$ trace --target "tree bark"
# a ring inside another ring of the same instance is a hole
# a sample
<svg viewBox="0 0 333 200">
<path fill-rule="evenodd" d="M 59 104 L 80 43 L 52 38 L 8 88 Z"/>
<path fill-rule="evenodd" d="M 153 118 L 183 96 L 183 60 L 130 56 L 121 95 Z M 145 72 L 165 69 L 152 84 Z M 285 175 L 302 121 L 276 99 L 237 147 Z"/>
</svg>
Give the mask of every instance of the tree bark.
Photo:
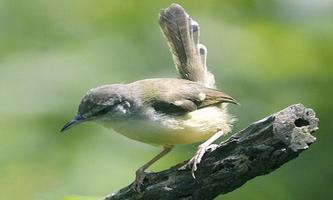
<svg viewBox="0 0 333 200">
<path fill-rule="evenodd" d="M 283 164 L 297 157 L 301 152 L 310 146 L 317 139 L 311 134 L 318 129 L 318 121 L 313 110 L 309 108 L 305 108 L 302 104 L 295 104 L 250 125 L 245 129 L 233 135 L 228 139 L 212 149 L 207 151 L 198 167 L 198 169 L 195 173 L 196 179 L 191 176 L 191 170 L 189 169 L 183 171 L 177 170 L 187 162 L 187 161 L 160 172 L 147 174 L 141 193 L 134 191 L 130 185 L 104 198 L 104 200 L 135 199 L 153 199 L 174 200 L 179 199 L 183 200 L 198 199 L 203 200 L 208 199 L 212 199 L 221 194 L 225 194 L 234 190 L 240 187 L 249 180 L 257 176 L 267 174 L 278 168 Z"/>
</svg>

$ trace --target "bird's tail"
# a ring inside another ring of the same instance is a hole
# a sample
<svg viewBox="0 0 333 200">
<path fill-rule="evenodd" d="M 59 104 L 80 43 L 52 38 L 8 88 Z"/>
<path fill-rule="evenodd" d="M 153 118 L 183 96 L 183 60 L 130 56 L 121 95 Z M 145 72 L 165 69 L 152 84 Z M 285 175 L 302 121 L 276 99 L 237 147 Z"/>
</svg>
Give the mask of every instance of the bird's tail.
<svg viewBox="0 0 333 200">
<path fill-rule="evenodd" d="M 204 45 L 199 43 L 200 28 L 198 23 L 190 18 L 190 17 L 180 5 L 176 4 L 172 4 L 172 5 L 165 9 L 160 12 L 159 21 L 160 26 L 163 33 L 166 39 L 170 48 L 176 68 L 182 78 L 201 83 L 205 86 L 211 88 L 215 88 L 215 79 L 212 73 L 207 70 L 206 62 L 207 54 L 207 49 Z"/>
</svg>

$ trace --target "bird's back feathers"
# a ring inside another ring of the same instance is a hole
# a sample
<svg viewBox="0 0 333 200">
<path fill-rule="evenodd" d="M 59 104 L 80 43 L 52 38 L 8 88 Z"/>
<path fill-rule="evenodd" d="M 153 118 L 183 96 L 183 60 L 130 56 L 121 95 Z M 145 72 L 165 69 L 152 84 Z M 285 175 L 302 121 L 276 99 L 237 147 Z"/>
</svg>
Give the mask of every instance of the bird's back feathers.
<svg viewBox="0 0 333 200">
<path fill-rule="evenodd" d="M 208 88 L 200 84 L 195 82 L 182 79 L 164 78 L 159 78 L 155 79 L 147 79 L 135 82 L 131 84 L 135 90 L 142 90 L 140 93 L 144 95 L 139 98 L 144 100 L 144 104 L 151 105 L 157 111 L 162 112 L 166 114 L 177 114 L 179 115 L 212 105 L 222 103 L 231 103 L 238 104 L 236 100 L 230 96 L 220 91 L 214 89 Z"/>
</svg>

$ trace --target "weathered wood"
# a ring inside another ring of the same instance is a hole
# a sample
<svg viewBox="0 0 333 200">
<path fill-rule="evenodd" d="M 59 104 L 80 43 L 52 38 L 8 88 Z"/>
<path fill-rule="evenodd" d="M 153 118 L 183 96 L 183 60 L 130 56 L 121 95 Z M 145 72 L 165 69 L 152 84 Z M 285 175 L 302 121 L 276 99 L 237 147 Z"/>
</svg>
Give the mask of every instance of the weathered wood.
<svg viewBox="0 0 333 200">
<path fill-rule="evenodd" d="M 310 146 L 317 139 L 311 134 L 318 129 L 318 121 L 313 110 L 305 107 L 301 104 L 295 104 L 252 124 L 245 129 L 233 135 L 225 141 L 219 144 L 217 148 L 208 151 L 205 155 L 195 174 L 197 179 L 192 178 L 190 169 L 183 171 L 178 170 L 185 162 L 172 167 L 170 169 L 156 173 L 147 174 L 142 189 L 142 193 L 135 192 L 130 185 L 108 196 L 103 200 L 138 199 L 154 199 L 173 200 L 180 199 L 184 200 L 197 199 L 212 199 L 218 195 L 230 192 L 241 186 L 249 180 L 257 176 L 267 174 L 278 168 L 283 164 L 297 157 L 301 152 Z"/>
</svg>

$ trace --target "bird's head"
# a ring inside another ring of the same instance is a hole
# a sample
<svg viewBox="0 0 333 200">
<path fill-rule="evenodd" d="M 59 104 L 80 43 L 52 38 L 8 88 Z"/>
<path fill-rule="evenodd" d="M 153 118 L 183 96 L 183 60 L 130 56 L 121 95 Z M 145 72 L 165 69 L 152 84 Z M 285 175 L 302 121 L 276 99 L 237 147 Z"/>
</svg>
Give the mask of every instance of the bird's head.
<svg viewBox="0 0 333 200">
<path fill-rule="evenodd" d="M 61 132 L 66 130 L 74 126 L 83 122 L 90 121 L 105 121 L 110 120 L 121 117 L 127 114 L 129 109 L 131 105 L 125 95 L 127 90 L 126 85 L 120 84 L 115 84 L 111 85 L 106 85 L 95 88 L 88 91 L 82 99 L 78 109 L 78 111 L 75 117 L 63 126 Z"/>
</svg>

